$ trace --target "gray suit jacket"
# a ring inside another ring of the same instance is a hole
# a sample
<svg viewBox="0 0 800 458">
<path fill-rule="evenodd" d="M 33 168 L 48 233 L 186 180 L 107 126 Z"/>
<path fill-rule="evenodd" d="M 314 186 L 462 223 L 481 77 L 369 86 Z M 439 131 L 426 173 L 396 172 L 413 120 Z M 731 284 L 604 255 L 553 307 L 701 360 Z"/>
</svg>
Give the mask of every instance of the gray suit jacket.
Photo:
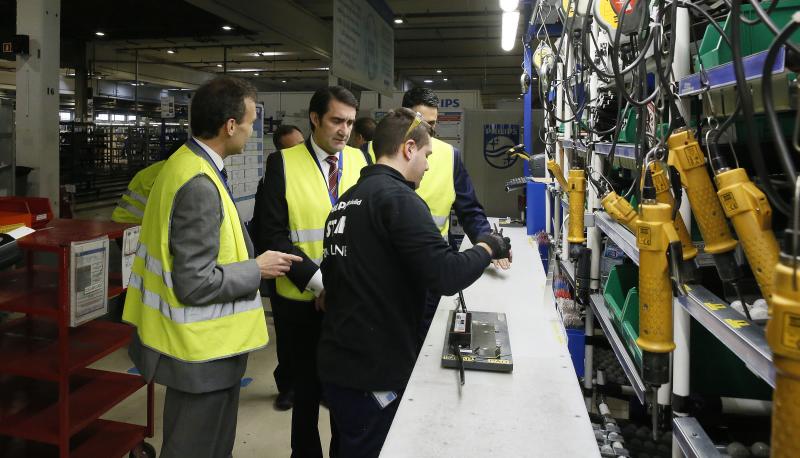
<svg viewBox="0 0 800 458">
<path fill-rule="evenodd" d="M 221 302 L 227 302 L 244 297 L 255 298 L 260 282 L 260 271 L 254 259 L 237 263 L 222 265 L 216 263 L 219 247 L 219 232 L 224 216 L 220 194 L 213 182 L 206 175 L 199 175 L 186 183 L 175 195 L 169 229 L 169 247 L 173 257 L 173 268 L 174 290 L 180 301 L 187 306 L 201 306 Z M 141 343 L 135 332 L 129 350 L 129 356 L 146 380 L 156 382 L 185 392 L 200 393 L 226 389 L 240 382 L 246 368 L 247 354 L 203 363 L 190 363 L 178 360 L 148 348 Z M 216 166 L 200 146 L 191 140 L 186 144 L 194 152 Z M 254 249 L 247 231 L 242 223 L 242 228 L 249 256 L 254 258 Z"/>
</svg>

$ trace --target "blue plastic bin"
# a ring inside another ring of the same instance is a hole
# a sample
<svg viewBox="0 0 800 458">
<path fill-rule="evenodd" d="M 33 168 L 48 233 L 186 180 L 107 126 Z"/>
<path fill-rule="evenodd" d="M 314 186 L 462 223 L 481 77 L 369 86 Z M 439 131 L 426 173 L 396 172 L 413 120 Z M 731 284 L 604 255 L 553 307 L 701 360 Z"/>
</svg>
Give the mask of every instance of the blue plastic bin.
<svg viewBox="0 0 800 458">
<path fill-rule="evenodd" d="M 568 347 L 576 373 L 579 378 L 584 376 L 585 340 L 585 331 L 582 329 L 576 329 L 566 328 L 566 331 L 568 339 Z"/>
</svg>

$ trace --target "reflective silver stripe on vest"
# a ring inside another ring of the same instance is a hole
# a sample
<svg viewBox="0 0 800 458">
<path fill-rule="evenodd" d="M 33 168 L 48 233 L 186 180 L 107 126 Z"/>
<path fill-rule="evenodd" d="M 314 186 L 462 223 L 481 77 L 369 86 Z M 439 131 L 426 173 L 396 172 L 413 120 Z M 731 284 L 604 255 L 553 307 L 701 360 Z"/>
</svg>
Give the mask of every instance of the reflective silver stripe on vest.
<svg viewBox="0 0 800 458">
<path fill-rule="evenodd" d="M 147 203 L 147 198 L 129 189 L 124 192 L 124 195 L 126 195 L 136 200 L 144 205 L 148 204 Z"/>
<path fill-rule="evenodd" d="M 320 265 L 323 259 L 324 258 L 318 258 L 314 259 L 310 259 L 317 265 Z"/>
<path fill-rule="evenodd" d="M 173 284 L 171 276 L 171 272 L 163 270 L 163 267 L 161 261 L 149 255 L 145 245 L 140 242 L 136 252 L 136 256 L 142 259 L 145 263 L 145 269 L 157 276 L 161 277 L 166 286 L 171 289 L 173 288 Z"/>
<path fill-rule="evenodd" d="M 449 216 L 450 215 L 444 216 L 440 216 L 432 215 L 433 220 L 435 223 L 440 229 L 444 227 L 448 220 Z"/>
<path fill-rule="evenodd" d="M 305 230 L 292 230 L 290 235 L 292 243 L 300 243 L 322 241 L 324 237 L 324 229 L 307 229 Z"/>
<path fill-rule="evenodd" d="M 120 199 L 117 206 L 129 212 L 140 219 L 143 218 L 143 211 L 123 199 Z"/>
<path fill-rule="evenodd" d="M 225 303 L 200 306 L 191 306 L 173 307 L 156 293 L 143 288 L 143 282 L 142 277 L 135 273 L 131 273 L 129 285 L 141 291 L 141 302 L 146 306 L 158 311 L 165 317 L 176 323 L 184 324 L 208 321 L 254 310 L 263 307 L 259 295 L 252 299 L 244 299 Z"/>
</svg>

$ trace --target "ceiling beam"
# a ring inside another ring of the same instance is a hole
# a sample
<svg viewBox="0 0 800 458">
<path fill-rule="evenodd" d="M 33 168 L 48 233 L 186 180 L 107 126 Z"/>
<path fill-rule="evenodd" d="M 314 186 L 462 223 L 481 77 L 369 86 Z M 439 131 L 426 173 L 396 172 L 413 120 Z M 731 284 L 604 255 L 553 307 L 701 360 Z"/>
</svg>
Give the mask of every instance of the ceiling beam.
<svg viewBox="0 0 800 458">
<path fill-rule="evenodd" d="M 305 9 L 290 1 L 274 1 L 270 2 L 247 0 L 185 0 L 189 3 L 241 27 L 258 33 L 275 32 L 286 38 L 287 43 L 293 43 L 316 54 L 328 59 L 332 58 L 332 26 Z"/>
</svg>

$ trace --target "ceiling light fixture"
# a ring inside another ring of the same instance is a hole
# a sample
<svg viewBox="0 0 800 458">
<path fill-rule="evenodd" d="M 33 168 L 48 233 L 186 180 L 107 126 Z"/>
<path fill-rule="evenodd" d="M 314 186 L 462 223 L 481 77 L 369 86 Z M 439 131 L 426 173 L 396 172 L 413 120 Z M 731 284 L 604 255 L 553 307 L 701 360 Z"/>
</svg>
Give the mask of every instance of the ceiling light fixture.
<svg viewBox="0 0 800 458">
<path fill-rule="evenodd" d="M 258 73 L 254 73 L 254 76 L 257 77 L 261 74 Z"/>
<path fill-rule="evenodd" d="M 445 77 L 444 79 L 443 77 L 443 81 L 447 82 L 448 80 L 449 79 Z"/>
<path fill-rule="evenodd" d="M 285 84 L 286 82 L 287 84 L 287 80 L 282 80 L 281 82 Z"/>
<path fill-rule="evenodd" d="M 219 68 L 221 68 L 224 66 L 221 64 L 217 64 L 215 65 Z"/>
<path fill-rule="evenodd" d="M 223 25 L 222 28 L 222 30 L 226 31 L 230 31 L 234 28 L 228 25 Z"/>
<path fill-rule="evenodd" d="M 96 36 L 101 37 L 105 36 L 105 33 L 101 31 L 96 31 L 95 34 Z"/>
<path fill-rule="evenodd" d="M 441 69 L 437 69 L 436 72 L 437 74 L 441 74 L 442 72 L 442 70 Z"/>
<path fill-rule="evenodd" d="M 499 0 L 499 4 L 501 9 L 505 12 L 512 12 L 516 10 L 517 10 L 519 2 L 518 0 Z"/>
<path fill-rule="evenodd" d="M 169 54 L 175 54 L 176 52 L 176 51 L 172 49 L 169 49 L 165 51 Z"/>
<path fill-rule="evenodd" d="M 520 14 L 517 10 L 510 12 L 504 12 L 502 16 L 501 48 L 505 51 L 509 51 L 513 50 L 515 45 Z"/>
<path fill-rule="evenodd" d="M 404 19 L 401 17 L 395 17 L 394 19 L 394 23 L 399 25 L 404 23 Z"/>
<path fill-rule="evenodd" d="M 424 83 L 433 83 L 433 80 L 431 79 L 426 79 L 425 78 Z"/>
</svg>

